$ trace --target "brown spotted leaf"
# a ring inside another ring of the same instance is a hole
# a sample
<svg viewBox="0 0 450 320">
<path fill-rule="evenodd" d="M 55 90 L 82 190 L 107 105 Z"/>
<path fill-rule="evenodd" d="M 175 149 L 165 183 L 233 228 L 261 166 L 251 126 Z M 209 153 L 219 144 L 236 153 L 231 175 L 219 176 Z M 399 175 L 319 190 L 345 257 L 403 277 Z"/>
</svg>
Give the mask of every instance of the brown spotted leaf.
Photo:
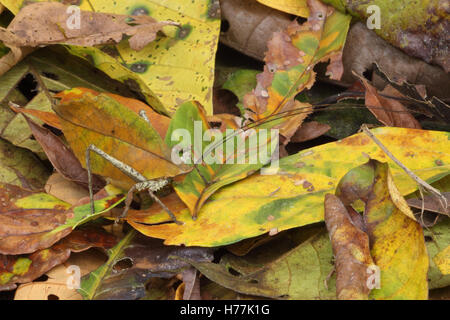
<svg viewBox="0 0 450 320">
<path fill-rule="evenodd" d="M 364 219 L 364 228 L 370 240 L 370 254 L 379 271 L 379 287 L 374 286 L 369 297 L 379 300 L 392 299 L 427 299 L 428 295 L 427 275 L 429 264 L 422 227 L 415 219 L 405 200 L 398 191 L 394 183 L 387 163 L 382 163 L 375 160 L 371 160 L 365 164 L 349 171 L 341 180 L 336 191 L 336 195 L 341 198 L 344 205 L 348 206 L 354 204 L 357 199 L 365 202 Z M 359 270 L 359 276 L 366 277 L 366 270 Z M 346 248 L 355 252 L 350 243 L 347 243 Z M 354 238 L 347 230 L 345 237 Z M 348 266 L 349 261 L 343 262 Z"/>
<path fill-rule="evenodd" d="M 367 300 L 370 290 L 367 286 L 367 282 L 368 278 L 367 269 L 374 264 L 370 254 L 369 241 L 367 234 L 354 225 L 350 216 L 347 210 L 340 199 L 336 196 L 328 193 L 325 197 L 325 221 L 329 232 L 335 258 L 335 266 L 337 275 L 336 284 L 337 298 L 341 300 Z"/>
<path fill-rule="evenodd" d="M 72 252 L 79 252 L 84 251 L 92 247 L 99 247 L 108 249 L 115 245 L 116 238 L 102 229 L 88 228 L 90 229 L 80 229 L 73 232 L 68 236 L 49 248 L 40 250 L 29 255 L 4 255 L 0 254 L 0 291 L 5 290 L 11 290 L 15 288 L 17 283 L 25 283 L 30 282 L 39 277 L 54 267 L 66 261 Z"/>
<path fill-rule="evenodd" d="M 1 29 L 0 38 L 7 46 L 16 47 L 35 47 L 59 43 L 86 46 L 93 46 L 103 44 L 117 44 L 126 36 L 130 37 L 128 41 L 132 50 L 140 50 L 156 38 L 156 34 L 164 26 L 178 24 L 171 22 L 158 22 L 149 16 L 136 16 L 116 15 L 96 12 L 80 11 L 79 23 L 77 26 L 76 13 L 67 6 L 60 3 L 50 3 L 45 2 L 31 4 L 23 8 L 16 16 L 7 29 Z"/>
<path fill-rule="evenodd" d="M 0 254 L 25 254 L 48 248 L 62 238 L 70 234 L 75 227 L 107 211 L 121 202 L 124 198 L 117 189 L 107 186 L 95 195 L 95 213 L 91 215 L 89 201 L 73 206 L 48 194 L 40 192 L 34 192 L 11 185 L 3 184 L 0 187 Z"/>
</svg>

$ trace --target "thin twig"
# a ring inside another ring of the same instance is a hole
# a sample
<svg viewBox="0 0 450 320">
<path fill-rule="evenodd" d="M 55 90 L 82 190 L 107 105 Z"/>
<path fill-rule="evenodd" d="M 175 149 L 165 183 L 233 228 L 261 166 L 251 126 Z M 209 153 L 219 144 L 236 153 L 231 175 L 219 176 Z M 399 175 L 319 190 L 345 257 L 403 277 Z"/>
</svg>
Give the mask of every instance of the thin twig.
<svg viewBox="0 0 450 320">
<path fill-rule="evenodd" d="M 429 192 L 438 198 L 440 203 L 444 210 L 446 210 L 448 206 L 447 199 L 443 196 L 441 192 L 423 180 L 414 173 L 399 161 L 382 143 L 368 128 L 364 123 L 361 128 L 365 134 L 369 136 L 385 153 L 386 155 L 400 167 L 414 180 L 419 184 L 419 188 L 422 187 Z"/>
</svg>

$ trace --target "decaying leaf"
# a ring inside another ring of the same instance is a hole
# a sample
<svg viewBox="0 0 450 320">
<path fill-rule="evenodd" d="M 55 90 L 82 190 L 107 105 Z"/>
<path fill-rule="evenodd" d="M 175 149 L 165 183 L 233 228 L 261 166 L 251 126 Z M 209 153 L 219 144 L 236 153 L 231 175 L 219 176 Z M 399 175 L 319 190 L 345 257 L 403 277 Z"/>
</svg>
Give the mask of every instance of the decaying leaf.
<svg viewBox="0 0 450 320">
<path fill-rule="evenodd" d="M 301 126 L 290 139 L 290 142 L 294 143 L 298 143 L 303 142 L 314 139 L 321 136 L 326 133 L 332 128 L 327 124 L 320 123 L 316 121 L 307 121 L 309 122 L 304 122 Z"/>
<path fill-rule="evenodd" d="M 337 298 L 343 300 L 367 300 L 370 290 L 367 285 L 369 276 L 367 272 L 368 268 L 374 265 L 370 252 L 369 245 L 369 239 L 366 233 L 357 227 L 341 200 L 336 196 L 328 193 L 325 197 L 325 221 L 329 232 L 335 258 L 335 266 L 337 275 L 336 282 L 336 286 Z"/>
<path fill-rule="evenodd" d="M 342 178 L 337 189 L 336 194 L 347 207 L 357 200 L 365 201 L 364 220 L 364 228 L 370 240 L 370 253 L 374 263 L 379 269 L 379 287 L 373 286 L 370 297 L 376 299 L 427 299 L 428 293 L 427 273 L 429 266 L 423 231 L 420 225 L 411 214 L 410 210 L 405 201 L 392 184 L 388 164 L 370 160 L 369 162 L 350 171 Z M 367 270 L 359 270 L 359 277 L 367 277 Z M 350 244 L 347 244 L 347 250 L 353 250 Z M 338 273 L 346 271 L 337 268 Z M 344 237 L 353 235 L 346 232 Z"/>
<path fill-rule="evenodd" d="M 153 277 L 166 278 L 170 278 L 185 269 L 189 267 L 189 264 L 178 258 L 189 259 L 193 259 L 194 261 L 203 262 L 211 261 L 213 257 L 209 249 L 190 247 L 192 248 L 172 247 L 164 246 L 160 240 L 153 239 L 142 236 L 135 231 L 130 231 L 116 246 L 108 251 L 109 257 L 108 261 L 103 265 L 82 279 L 81 288 L 79 292 L 83 295 L 84 299 L 122 299 L 133 300 L 145 297 L 146 293 L 145 284 Z"/>
<path fill-rule="evenodd" d="M 224 287 L 244 294 L 282 299 L 333 299 L 335 295 L 334 281 L 329 281 L 328 288 L 325 287 L 325 281 L 328 275 L 333 268 L 331 263 L 332 251 L 326 233 L 320 232 L 272 262 L 261 264 L 253 263 L 245 258 L 238 258 L 230 255 L 224 256 L 220 264 L 188 261 L 206 277 Z"/>
<path fill-rule="evenodd" d="M 265 57 L 266 64 L 263 73 L 258 75 L 256 88 L 244 97 L 244 107 L 250 110 L 245 117 L 257 121 L 282 113 L 284 120 L 282 124 L 275 123 L 271 125 L 280 127 L 280 134 L 289 140 L 306 117 L 312 110 L 308 104 L 293 100 L 298 93 L 311 87 L 315 81 L 315 73 L 312 68 L 321 61 L 335 60 L 336 55 L 340 55 L 344 45 L 350 21 L 349 17 L 315 0 L 309 0 L 308 5 L 311 11 L 307 22 L 301 25 L 294 21 L 284 31 L 276 32 L 268 43 L 268 50 Z M 340 78 L 342 70 L 337 72 L 336 64 L 332 63 L 329 67 L 330 77 L 334 80 Z M 294 109 L 298 113 L 292 113 Z M 298 112 L 302 108 L 302 112 Z"/>
<path fill-rule="evenodd" d="M 42 188 L 46 180 L 50 174 L 49 170 L 31 151 L 17 147 L 7 141 L 0 139 L 0 182 L 19 186 L 30 189 L 38 189 Z"/>
<path fill-rule="evenodd" d="M 396 97 L 401 96 L 397 90 L 390 86 L 387 86 L 383 91 L 379 92 L 365 78 L 360 78 L 366 88 L 365 101 L 367 107 L 377 118 L 380 122 L 387 126 L 396 127 L 400 127 L 417 129 L 421 129 L 419 122 L 411 115 L 406 107 L 399 101 L 394 99 Z M 388 96 L 395 97 L 393 98 L 388 98 L 384 96 Z"/>
<path fill-rule="evenodd" d="M 62 238 L 70 234 L 75 227 L 103 213 L 119 203 L 123 198 L 119 191 L 108 186 L 95 195 L 95 205 L 96 213 L 92 216 L 89 204 L 78 204 L 72 207 L 67 203 L 45 193 L 35 192 L 23 189 L 12 185 L 2 184 L 0 190 L 2 205 L 0 212 L 0 219 L 2 222 L 0 226 L 0 254 L 25 254 L 48 248 Z"/>
<path fill-rule="evenodd" d="M 165 37 L 160 37 L 137 53 L 124 43 L 112 48 L 97 49 L 70 46 L 71 53 L 80 56 L 88 61 L 111 77 L 131 86 L 144 94 L 149 104 L 156 110 L 165 114 L 172 114 L 178 105 L 191 100 L 198 100 L 204 107 L 208 114 L 212 114 L 212 91 L 214 76 L 215 55 L 219 36 L 220 22 L 220 6 L 218 0 L 173 1 L 161 3 L 148 0 L 142 0 L 133 7 L 124 2 L 103 0 L 89 0 L 94 11 L 107 12 L 118 14 L 137 14 L 145 16 L 150 16 L 160 21 L 172 21 L 179 24 L 180 28 L 165 28 Z"/>
<path fill-rule="evenodd" d="M 167 245 L 180 245 L 219 246 L 233 243 L 263 234 L 275 229 L 279 232 L 296 227 L 323 221 L 323 201 L 326 193 L 333 193 L 339 181 L 346 173 L 357 165 L 365 164 L 369 157 L 389 164 L 395 184 L 402 195 L 410 194 L 417 189 L 416 183 L 400 168 L 366 135 L 360 133 L 342 140 L 301 151 L 297 154 L 280 159 L 278 173 L 271 175 L 262 175 L 257 173 L 241 181 L 225 187 L 213 194 L 200 210 L 197 221 L 192 221 L 189 209 L 175 194 L 161 199 L 184 225 L 170 223 L 160 224 L 168 221 L 167 214 L 156 204 L 147 210 L 137 211 L 131 210 L 128 215 L 128 221 L 132 226 L 148 236 L 164 239 Z M 384 127 L 372 131 L 390 150 L 401 162 L 429 183 L 436 181 L 447 175 L 450 161 L 448 133 L 443 132 Z"/>
<path fill-rule="evenodd" d="M 429 283 L 429 289 L 442 288 L 450 285 L 450 274 L 447 272 L 450 264 L 450 259 L 448 255 L 450 244 L 450 218 L 444 217 L 443 221 L 439 222 L 433 227 L 428 229 L 424 229 L 425 238 L 427 246 L 427 250 L 429 255 L 429 261 L 430 265 L 428 273 Z"/>
<path fill-rule="evenodd" d="M 222 18 L 228 27 L 222 30 L 220 41 L 225 44 L 250 56 L 260 60 L 264 60 L 264 54 L 267 50 L 267 43 L 270 39 L 273 32 L 279 31 L 285 29 L 293 19 L 289 15 L 272 9 L 260 4 L 253 0 L 248 1 L 236 0 L 221 0 L 220 2 L 222 13 Z"/>
<path fill-rule="evenodd" d="M 390 45 L 371 30 L 368 29 L 364 23 L 358 22 L 351 27 L 349 32 L 343 54 L 344 74 L 342 80 L 347 83 L 352 84 L 357 78 L 353 72 L 360 76 L 373 70 L 373 63 L 378 64 L 381 69 L 392 79 L 403 79 L 409 83 L 425 85 L 430 96 L 436 96 L 442 98 L 449 98 L 450 94 L 446 88 L 450 82 L 450 74 L 446 72 L 437 66 L 431 65 L 419 59 L 409 56 L 400 50 Z M 375 86 L 382 91 L 387 82 L 378 76 L 374 75 L 373 81 Z"/>
<path fill-rule="evenodd" d="M 19 285 L 14 296 L 14 300 L 82 300 L 82 296 L 76 291 L 75 286 L 76 283 L 69 283 L 75 285 L 69 288 L 68 283 L 71 276 L 76 276 L 74 266 L 79 267 L 81 277 L 94 270 L 104 263 L 105 259 L 105 255 L 103 252 L 94 249 L 81 252 L 72 252 L 68 260 L 45 273 L 48 278 L 44 281 L 38 281 L 38 279 L 32 282 Z"/>
<path fill-rule="evenodd" d="M 49 248 L 40 250 L 29 255 L 14 256 L 0 255 L 0 290 L 10 290 L 15 288 L 17 283 L 27 283 L 37 278 L 54 267 L 66 261 L 69 257 L 71 252 L 80 252 L 88 249 L 92 247 L 101 247 L 107 249 L 115 245 L 116 238 L 102 229 L 81 229 L 73 232 L 68 236 Z"/>
<path fill-rule="evenodd" d="M 178 24 L 169 21 L 159 22 L 148 16 L 130 16 L 81 11 L 79 17 L 79 21 L 74 21 L 73 10 L 68 10 L 68 6 L 58 3 L 43 2 L 35 3 L 23 7 L 6 29 L 1 28 L 0 39 L 9 47 L 34 47 L 59 43 L 86 46 L 93 46 L 103 44 L 118 44 L 125 35 L 131 37 L 127 40 L 133 50 L 140 50 L 156 38 L 156 33 L 165 26 Z"/>
</svg>

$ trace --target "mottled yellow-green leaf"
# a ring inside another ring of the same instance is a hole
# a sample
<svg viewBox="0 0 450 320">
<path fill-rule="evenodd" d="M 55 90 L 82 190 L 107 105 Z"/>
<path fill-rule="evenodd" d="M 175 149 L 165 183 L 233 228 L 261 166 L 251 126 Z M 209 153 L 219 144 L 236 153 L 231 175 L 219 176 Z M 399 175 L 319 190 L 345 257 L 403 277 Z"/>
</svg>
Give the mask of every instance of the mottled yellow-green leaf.
<svg viewBox="0 0 450 320">
<path fill-rule="evenodd" d="M 178 195 L 189 208 L 195 218 L 206 200 L 218 190 L 227 185 L 245 178 L 252 174 L 266 164 L 279 141 L 275 141 L 268 135 L 262 138 L 258 131 L 254 132 L 258 140 L 256 145 L 251 145 L 249 137 L 242 139 L 238 135 L 234 135 L 235 131 L 223 133 L 216 129 L 217 137 L 212 134 L 203 108 L 196 102 L 187 102 L 180 106 L 172 119 L 166 139 L 166 144 L 171 147 L 188 148 L 191 159 L 188 164 L 192 166 L 196 155 L 201 156 L 202 161 L 198 164 L 196 169 L 174 182 L 174 188 Z M 171 141 L 179 137 L 171 135 L 185 129 L 191 138 L 187 141 Z M 207 156 L 216 153 L 213 163 L 209 163 Z M 265 145 L 266 159 L 259 157 L 264 151 Z M 251 162 L 251 154 L 256 155 L 258 158 Z M 241 142 L 244 148 L 240 149 L 236 146 Z M 230 142 L 234 143 L 232 147 L 228 146 Z M 198 129 L 194 128 L 196 121 Z M 242 164 L 237 162 L 242 160 Z"/>
<path fill-rule="evenodd" d="M 352 204 L 357 200 L 365 200 L 364 221 L 364 229 L 369 237 L 370 243 L 370 253 L 375 264 L 380 269 L 380 287 L 371 290 L 370 297 L 379 300 L 402 300 L 406 299 L 410 300 L 427 299 L 428 295 L 428 287 L 427 276 L 429 261 L 422 228 L 417 221 L 409 216 L 408 207 L 404 207 L 398 200 L 399 196 L 389 185 L 389 164 L 371 160 L 365 164 L 353 169 L 341 179 L 336 193 L 347 206 Z M 359 272 L 365 273 L 365 269 Z"/>
<path fill-rule="evenodd" d="M 131 50 L 126 43 L 122 43 L 110 50 L 103 50 L 91 48 L 74 47 L 71 53 L 84 57 L 98 68 L 119 81 L 130 84 L 146 94 L 149 103 L 159 111 L 173 113 L 177 105 L 189 100 L 197 100 L 204 106 L 208 114 L 212 114 L 212 90 L 214 75 L 214 65 L 219 33 L 220 21 L 220 9 L 218 0 L 168 1 L 163 3 L 147 0 L 118 1 L 114 2 L 107 0 L 90 0 L 94 9 L 98 12 L 104 12 L 120 14 L 147 14 L 160 21 L 170 20 L 180 23 L 181 29 L 170 27 L 164 29 L 165 37 L 161 37 L 138 52 Z M 163 104 L 158 104 L 155 98 L 159 99 Z"/>
<path fill-rule="evenodd" d="M 393 179 L 401 195 L 409 194 L 417 189 L 416 183 L 400 168 L 363 132 L 342 140 L 305 150 L 280 160 L 280 168 L 275 175 L 265 175 L 255 174 L 243 180 L 223 188 L 210 197 L 200 211 L 197 220 L 193 222 L 188 209 L 176 195 L 172 195 L 167 199 L 162 199 L 184 225 L 167 224 L 159 225 L 151 225 L 167 221 L 167 214 L 156 204 L 147 211 L 130 212 L 128 220 L 133 226 L 146 235 L 164 239 L 166 244 L 210 246 L 219 246 L 233 243 L 269 232 L 275 233 L 284 230 L 317 222 L 323 221 L 323 203 L 325 193 L 334 193 L 339 180 L 350 170 L 356 166 L 366 163 L 369 157 L 389 164 Z M 390 150 L 401 162 L 423 179 L 429 182 L 437 181 L 448 174 L 450 166 L 450 141 L 446 132 L 383 127 L 372 131 Z"/>
<path fill-rule="evenodd" d="M 0 139 L 0 182 L 19 186 L 32 189 L 38 189 L 43 187 L 51 173 L 47 167 L 40 161 L 38 157 L 28 150 L 17 147 L 7 141 Z"/>
<path fill-rule="evenodd" d="M 310 238 L 272 262 L 262 265 L 249 263 L 245 257 L 239 258 L 228 255 L 222 258 L 221 264 L 209 263 L 191 262 L 204 276 L 224 287 L 244 294 L 274 298 L 298 300 L 335 299 L 335 283 L 334 278 L 327 282 L 329 288 L 325 287 L 325 282 L 333 267 L 331 262 L 332 258 L 332 252 L 328 237 L 324 231 L 319 234 Z M 234 274 L 229 270 L 234 269 Z M 240 275 L 235 275 L 237 271 Z"/>
<path fill-rule="evenodd" d="M 310 13 L 308 20 L 301 25 L 295 20 L 284 30 L 274 33 L 268 44 L 268 50 L 265 56 L 265 63 L 264 72 L 258 75 L 256 88 L 244 97 L 244 107 L 247 111 L 246 117 L 256 121 L 266 120 L 278 114 L 283 115 L 284 120 L 279 126 L 281 134 L 289 140 L 296 131 L 308 113 L 312 110 L 310 105 L 294 100 L 296 95 L 306 89 L 311 88 L 315 81 L 314 67 L 317 63 L 331 60 L 327 73 L 333 79 L 339 80 L 343 72 L 343 66 L 341 60 L 342 50 L 344 46 L 350 22 L 350 17 L 338 11 L 329 11 L 328 7 L 317 0 L 307 0 Z"/>
<path fill-rule="evenodd" d="M 450 274 L 448 274 L 448 267 L 450 263 L 450 259 L 448 255 L 450 244 L 450 218 L 443 217 L 443 221 L 441 221 L 431 228 L 424 230 L 428 253 L 430 260 L 430 266 L 428 274 L 430 289 L 440 288 L 445 287 L 450 285 Z"/>
</svg>

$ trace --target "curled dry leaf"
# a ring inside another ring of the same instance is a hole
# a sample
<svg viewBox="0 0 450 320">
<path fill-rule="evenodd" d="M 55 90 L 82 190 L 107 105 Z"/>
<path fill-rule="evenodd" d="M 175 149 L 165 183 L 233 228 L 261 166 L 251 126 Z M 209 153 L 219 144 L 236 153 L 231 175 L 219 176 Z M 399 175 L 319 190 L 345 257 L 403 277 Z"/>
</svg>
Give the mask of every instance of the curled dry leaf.
<svg viewBox="0 0 450 320">
<path fill-rule="evenodd" d="M 66 261 L 72 252 L 79 252 L 84 251 L 92 247 L 99 247 L 107 249 L 115 245 L 116 240 L 115 236 L 111 235 L 100 228 L 94 229 L 81 229 L 75 231 L 49 248 L 37 251 L 29 255 L 4 255 L 0 254 L 0 290 L 10 290 L 15 288 L 17 283 L 25 283 L 30 282 L 39 277 L 54 267 Z"/>
<path fill-rule="evenodd" d="M 388 98 L 382 95 L 396 97 L 400 97 L 402 96 L 397 90 L 390 86 L 387 86 L 384 90 L 380 92 L 368 82 L 365 78 L 361 77 L 361 80 L 366 88 L 365 95 L 365 103 L 367 107 L 376 117 L 380 122 L 387 126 L 396 127 L 400 127 L 416 129 L 421 129 L 419 122 L 412 116 L 408 110 L 400 101 L 393 98 Z"/>
<path fill-rule="evenodd" d="M 337 275 L 336 282 L 336 286 L 337 298 L 341 300 L 367 300 L 370 290 L 367 285 L 368 275 L 367 271 L 370 266 L 374 265 L 370 252 L 369 243 L 369 239 L 366 233 L 358 228 L 353 224 L 350 216 L 347 210 L 341 201 L 337 196 L 328 193 L 325 197 L 325 221 L 329 232 L 335 258 L 335 266 Z"/>
<path fill-rule="evenodd" d="M 304 122 L 301 126 L 295 133 L 290 140 L 290 142 L 294 143 L 298 143 L 303 142 L 314 139 L 321 136 L 330 130 L 332 128 L 327 124 L 325 124 L 314 121 L 307 121 L 309 122 Z"/>
<path fill-rule="evenodd" d="M 80 20 L 78 25 L 71 26 L 68 22 L 73 20 L 73 13 L 68 6 L 58 3 L 43 2 L 24 6 L 7 28 L 0 31 L 0 38 L 8 47 L 34 47 L 59 43 L 86 46 L 93 46 L 103 44 L 117 44 L 123 39 L 125 35 L 130 37 L 128 41 L 132 50 L 140 50 L 156 38 L 156 34 L 163 26 L 179 24 L 167 21 L 159 22 L 149 16 L 135 16 L 117 15 L 84 11 L 80 11 Z"/>
<path fill-rule="evenodd" d="M 373 63 L 377 63 L 382 70 L 392 79 L 399 79 L 412 83 L 425 85 L 429 94 L 443 98 L 450 98 L 450 92 L 446 89 L 450 83 L 450 74 L 441 69 L 440 67 L 431 65 L 419 59 L 409 56 L 405 53 L 391 45 L 366 27 L 364 23 L 358 22 L 351 27 L 348 35 L 346 44 L 343 52 L 344 74 L 342 78 L 343 81 L 350 84 L 354 82 L 358 78 L 352 73 L 354 72 L 361 77 L 364 72 L 373 70 Z M 386 81 L 375 75 L 372 80 L 376 87 L 381 90 L 386 85 Z"/>
<path fill-rule="evenodd" d="M 222 19 L 229 28 L 223 29 L 220 38 L 221 42 L 235 49 L 259 60 L 263 60 L 264 54 L 267 50 L 267 44 L 273 32 L 279 31 L 286 28 L 292 20 L 289 15 L 272 9 L 260 4 L 255 1 L 229 0 L 221 0 L 220 2 L 222 13 Z"/>
</svg>

